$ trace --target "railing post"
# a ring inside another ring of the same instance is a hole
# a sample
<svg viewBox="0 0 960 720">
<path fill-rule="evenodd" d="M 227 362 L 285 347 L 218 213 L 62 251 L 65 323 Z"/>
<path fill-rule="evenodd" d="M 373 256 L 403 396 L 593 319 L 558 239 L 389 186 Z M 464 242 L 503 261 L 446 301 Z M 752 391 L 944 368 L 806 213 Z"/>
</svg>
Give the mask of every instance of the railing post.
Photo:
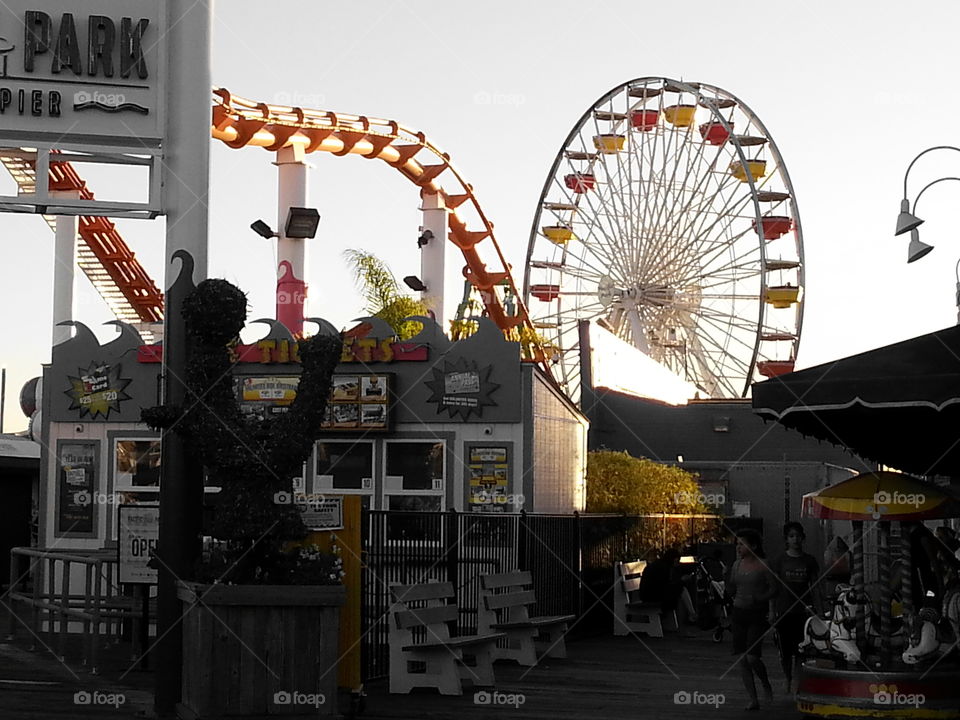
<svg viewBox="0 0 960 720">
<path fill-rule="evenodd" d="M 12 548 L 10 554 L 10 581 L 7 592 L 11 597 L 9 616 L 8 635 L 7 640 L 12 642 L 16 627 L 16 620 L 14 610 L 14 601 L 12 596 L 14 592 L 19 592 L 17 586 L 19 578 L 19 556 L 16 552 L 17 548 Z"/>
<path fill-rule="evenodd" d="M 529 569 L 528 547 L 529 535 L 529 529 L 527 521 L 527 513 L 525 509 L 521 509 L 519 516 L 517 559 L 518 570 L 525 570 Z"/>
<path fill-rule="evenodd" d="M 579 562 L 578 565 L 577 618 L 582 618 L 584 601 L 584 552 L 582 528 L 582 517 L 579 511 L 574 511 L 575 524 Z"/>
<path fill-rule="evenodd" d="M 39 557 L 29 556 L 31 566 L 33 603 L 31 605 L 31 634 L 32 642 L 29 650 L 36 650 L 36 641 L 39 637 L 39 615 L 40 609 L 39 604 L 42 588 L 43 577 L 42 574 L 42 564 Z"/>
<path fill-rule="evenodd" d="M 62 566 L 64 574 L 61 584 L 61 606 L 59 636 L 59 653 L 61 662 L 64 662 L 66 658 L 66 637 L 69 625 L 70 591 L 71 560 L 64 560 Z"/>
<path fill-rule="evenodd" d="M 92 622 L 93 628 L 89 640 L 89 651 L 91 670 L 91 674 L 98 674 L 98 669 L 97 663 L 98 657 L 98 641 L 100 629 L 100 616 L 102 604 L 102 563 L 98 559 L 94 564 L 95 585 L 93 603 Z"/>
</svg>

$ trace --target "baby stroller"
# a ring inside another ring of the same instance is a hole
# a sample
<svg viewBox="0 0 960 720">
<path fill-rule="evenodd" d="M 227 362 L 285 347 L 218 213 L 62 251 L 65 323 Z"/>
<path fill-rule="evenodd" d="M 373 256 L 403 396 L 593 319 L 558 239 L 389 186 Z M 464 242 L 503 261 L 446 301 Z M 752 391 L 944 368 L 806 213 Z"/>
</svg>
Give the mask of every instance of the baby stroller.
<svg viewBox="0 0 960 720">
<path fill-rule="evenodd" d="M 722 641 L 725 633 L 731 629 L 730 610 L 733 601 L 727 596 L 725 583 L 723 578 L 725 569 L 721 562 L 717 567 L 709 566 L 702 559 L 697 562 L 696 576 L 698 595 L 701 604 L 698 613 L 702 621 L 704 629 L 713 629 L 713 641 L 718 643 Z"/>
</svg>

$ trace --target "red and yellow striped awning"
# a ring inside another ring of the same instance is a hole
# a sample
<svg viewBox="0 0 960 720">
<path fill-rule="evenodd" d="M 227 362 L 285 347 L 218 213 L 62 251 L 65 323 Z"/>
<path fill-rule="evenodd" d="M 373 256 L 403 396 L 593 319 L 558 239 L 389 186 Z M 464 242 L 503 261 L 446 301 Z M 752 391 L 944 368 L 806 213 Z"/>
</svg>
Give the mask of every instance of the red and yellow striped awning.
<svg viewBox="0 0 960 720">
<path fill-rule="evenodd" d="M 905 474 L 887 471 L 879 471 L 857 475 L 830 487 L 804 495 L 802 510 L 803 516 L 823 519 L 846 520 L 866 520 L 909 521 L 960 517 L 960 499 L 949 490 Z"/>
</svg>

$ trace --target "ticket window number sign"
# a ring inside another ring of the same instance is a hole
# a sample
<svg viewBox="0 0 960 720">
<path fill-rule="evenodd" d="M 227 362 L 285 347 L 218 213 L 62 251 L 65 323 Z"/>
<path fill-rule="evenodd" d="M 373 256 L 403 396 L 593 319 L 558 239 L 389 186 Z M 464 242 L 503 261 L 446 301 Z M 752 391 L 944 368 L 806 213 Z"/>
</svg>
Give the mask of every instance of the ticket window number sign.
<svg viewBox="0 0 960 720">
<path fill-rule="evenodd" d="M 157 584 L 157 569 L 148 566 L 151 555 L 157 548 L 159 533 L 159 505 L 120 505 L 118 511 L 119 582 L 133 584 Z"/>
</svg>

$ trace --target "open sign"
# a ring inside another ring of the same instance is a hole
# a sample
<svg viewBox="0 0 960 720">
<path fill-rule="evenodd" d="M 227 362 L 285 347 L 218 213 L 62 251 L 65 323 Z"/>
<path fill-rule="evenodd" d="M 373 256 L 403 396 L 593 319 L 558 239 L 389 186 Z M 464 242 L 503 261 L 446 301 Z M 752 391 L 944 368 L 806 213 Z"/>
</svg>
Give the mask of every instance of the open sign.
<svg viewBox="0 0 960 720">
<path fill-rule="evenodd" d="M 157 582 L 157 570 L 147 565 L 158 544 L 159 530 L 159 507 L 155 505 L 139 505 L 119 505 L 118 513 L 119 583 L 153 584 Z"/>
</svg>

